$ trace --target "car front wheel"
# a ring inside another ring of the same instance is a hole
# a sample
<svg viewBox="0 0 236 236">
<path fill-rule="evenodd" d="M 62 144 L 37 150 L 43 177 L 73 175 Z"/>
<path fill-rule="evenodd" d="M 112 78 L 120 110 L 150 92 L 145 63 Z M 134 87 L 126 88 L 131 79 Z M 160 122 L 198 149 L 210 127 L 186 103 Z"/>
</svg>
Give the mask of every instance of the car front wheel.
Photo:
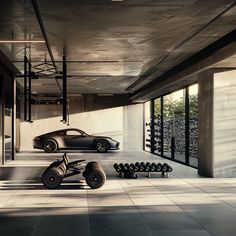
<svg viewBox="0 0 236 236">
<path fill-rule="evenodd" d="M 97 152 L 104 153 L 108 151 L 109 147 L 109 143 L 105 140 L 98 140 L 96 144 L 96 148 Z"/>
<path fill-rule="evenodd" d="M 52 153 L 57 152 L 57 143 L 53 140 L 48 140 L 44 143 L 43 148 L 46 153 Z"/>
</svg>

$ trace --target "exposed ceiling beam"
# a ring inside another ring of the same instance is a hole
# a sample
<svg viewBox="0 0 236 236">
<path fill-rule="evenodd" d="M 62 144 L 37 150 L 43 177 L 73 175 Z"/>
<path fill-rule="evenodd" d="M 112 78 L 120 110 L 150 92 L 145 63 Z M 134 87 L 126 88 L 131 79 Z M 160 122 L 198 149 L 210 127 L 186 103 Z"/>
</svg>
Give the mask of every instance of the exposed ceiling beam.
<svg viewBox="0 0 236 236">
<path fill-rule="evenodd" d="M 209 22 L 202 26 L 198 29 L 192 34 L 178 43 L 171 51 L 174 51 L 178 49 L 198 35 L 222 16 L 236 5 L 236 1 L 233 1 L 231 4 L 224 9 L 212 19 Z M 157 71 L 159 66 L 168 58 L 171 53 L 170 51 L 169 53 L 161 58 L 161 59 L 157 64 L 150 68 L 146 71 L 133 83 L 127 88 L 128 92 L 129 90 L 133 90 L 137 87 L 142 83 L 149 77 L 151 77 L 150 78 L 155 76 L 155 72 Z"/>
<path fill-rule="evenodd" d="M 131 96 L 131 100 L 134 101 L 143 102 L 149 99 L 155 98 L 157 91 L 166 86 L 184 80 L 188 77 L 201 71 L 235 54 L 236 52 L 236 30 L 234 30 L 223 37 L 197 53 L 163 74 L 157 78 L 146 85 L 139 89 Z"/>
<path fill-rule="evenodd" d="M 31 0 L 36 16 L 42 32 L 46 45 L 51 61 L 54 67 L 56 72 L 58 72 L 57 67 L 55 63 L 54 57 L 52 52 L 48 37 L 47 36 L 46 30 L 40 13 L 39 7 L 37 1 L 38 0 Z M 56 81 L 61 93 L 63 94 L 62 88 L 61 87 L 59 83 L 56 78 Z"/>
</svg>

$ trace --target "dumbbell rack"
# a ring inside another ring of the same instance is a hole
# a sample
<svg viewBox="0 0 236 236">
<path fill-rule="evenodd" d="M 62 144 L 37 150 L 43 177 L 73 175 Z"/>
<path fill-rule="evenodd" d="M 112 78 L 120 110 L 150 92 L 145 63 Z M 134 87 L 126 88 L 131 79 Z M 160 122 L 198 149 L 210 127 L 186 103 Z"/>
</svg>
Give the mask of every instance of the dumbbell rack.
<svg viewBox="0 0 236 236">
<path fill-rule="evenodd" d="M 168 177 L 168 173 L 173 171 L 172 167 L 170 166 L 166 163 L 163 164 L 159 163 L 152 163 L 152 164 L 148 162 L 144 163 L 144 162 L 139 163 L 139 162 L 134 163 L 136 164 L 132 163 L 128 164 L 129 163 L 122 164 L 124 163 L 117 164 L 119 163 L 115 163 L 113 166 L 117 173 L 119 173 L 119 177 L 124 178 L 138 178 L 138 174 L 141 173 L 146 173 L 149 175 L 146 177 L 151 178 L 151 174 L 156 173 L 161 173 L 164 178 L 164 176 Z"/>
<path fill-rule="evenodd" d="M 161 137 L 161 120 L 159 116 L 154 116 L 153 121 L 152 119 L 149 123 L 145 123 L 145 125 L 147 128 L 146 132 L 147 130 L 148 136 L 151 138 L 147 138 L 146 141 L 147 142 L 146 147 L 150 148 L 150 149 L 152 153 L 156 151 L 157 151 L 160 153 L 162 148 Z"/>
</svg>

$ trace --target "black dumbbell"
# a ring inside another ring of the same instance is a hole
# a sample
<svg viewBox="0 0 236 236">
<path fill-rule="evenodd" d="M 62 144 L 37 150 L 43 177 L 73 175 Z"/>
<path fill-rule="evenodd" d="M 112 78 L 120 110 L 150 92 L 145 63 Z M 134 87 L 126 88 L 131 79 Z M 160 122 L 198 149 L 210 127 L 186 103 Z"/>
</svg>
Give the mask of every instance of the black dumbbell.
<svg viewBox="0 0 236 236">
<path fill-rule="evenodd" d="M 131 167 L 133 171 L 137 171 L 138 170 L 137 166 L 133 163 L 131 163 L 130 166 Z"/>
<path fill-rule="evenodd" d="M 166 171 L 168 172 L 172 172 L 173 170 L 171 166 L 170 166 L 166 163 L 162 164 L 166 166 Z"/>
<path fill-rule="evenodd" d="M 143 172 L 145 167 L 145 166 L 140 164 L 139 169 L 138 167 L 138 171 Z"/>
<path fill-rule="evenodd" d="M 122 163 L 120 163 L 119 166 L 122 172 L 123 170 L 124 172 L 124 164 Z"/>
<path fill-rule="evenodd" d="M 121 170 L 121 169 L 117 163 L 116 162 L 113 166 L 115 170 L 119 173 Z"/>
<path fill-rule="evenodd" d="M 139 167 L 141 165 L 139 164 L 141 163 L 137 162 L 136 161 L 135 166 Z"/>
<path fill-rule="evenodd" d="M 145 162 L 147 163 L 144 165 L 149 166 L 152 164 L 150 162 Z"/>
<path fill-rule="evenodd" d="M 157 165 L 156 163 L 155 170 L 156 172 L 160 172 L 162 170 L 162 166 L 159 162 Z"/>
<path fill-rule="evenodd" d="M 128 171 L 130 169 L 130 165 L 127 163 L 126 162 L 124 166 L 127 168 Z"/>
<path fill-rule="evenodd" d="M 119 165 L 116 163 L 115 162 L 113 166 L 115 169 L 119 168 Z"/>
<path fill-rule="evenodd" d="M 163 164 L 162 167 L 161 171 L 164 172 L 168 171 L 167 170 L 167 166 Z"/>
<path fill-rule="evenodd" d="M 141 166 L 145 166 L 145 163 L 143 162 L 140 163 Z"/>
<path fill-rule="evenodd" d="M 151 172 L 155 172 L 155 162 L 153 166 L 153 164 L 150 165 L 149 171 Z"/>
<path fill-rule="evenodd" d="M 145 173 L 146 172 L 149 172 L 150 170 L 150 166 L 148 165 L 147 164 L 144 168 Z"/>
</svg>

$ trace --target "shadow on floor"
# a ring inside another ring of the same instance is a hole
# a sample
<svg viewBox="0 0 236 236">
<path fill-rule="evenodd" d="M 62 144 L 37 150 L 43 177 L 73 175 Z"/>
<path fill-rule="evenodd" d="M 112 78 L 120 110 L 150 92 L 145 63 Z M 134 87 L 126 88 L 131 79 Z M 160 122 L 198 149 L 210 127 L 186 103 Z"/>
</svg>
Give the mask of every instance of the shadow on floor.
<svg viewBox="0 0 236 236">
<path fill-rule="evenodd" d="M 50 191 L 39 181 L 29 181 L 25 182 L 17 181 L 5 181 L 0 187 L 0 191 L 3 190 L 46 190 Z M 72 181 L 63 181 L 63 183 L 57 188 L 55 189 L 60 190 L 71 190 L 86 189 L 89 187 L 83 182 L 85 181 L 76 181 L 70 180 Z"/>
</svg>

